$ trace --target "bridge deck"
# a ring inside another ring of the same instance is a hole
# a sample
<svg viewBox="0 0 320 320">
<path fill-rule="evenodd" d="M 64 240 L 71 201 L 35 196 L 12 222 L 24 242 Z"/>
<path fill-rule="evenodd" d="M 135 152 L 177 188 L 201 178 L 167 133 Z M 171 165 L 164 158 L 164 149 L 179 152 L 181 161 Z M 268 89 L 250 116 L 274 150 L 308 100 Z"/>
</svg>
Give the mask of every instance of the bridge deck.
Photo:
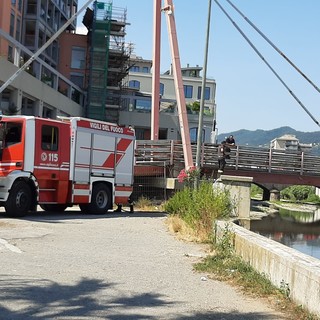
<svg viewBox="0 0 320 320">
<path fill-rule="evenodd" d="M 320 157 L 301 152 L 278 150 L 266 148 L 243 146 L 236 146 L 231 148 L 230 155 L 225 170 L 225 174 L 245 176 L 250 176 L 254 177 L 254 182 L 261 183 L 304 184 L 316 186 L 320 184 Z M 184 167 L 183 148 L 181 141 L 165 140 L 152 141 L 148 140 L 136 140 L 135 157 L 136 162 L 135 171 L 135 175 L 153 175 L 152 170 L 157 174 L 163 170 L 163 166 L 167 168 L 167 177 L 176 177 Z M 201 167 L 204 173 L 214 177 L 217 167 L 218 160 L 217 151 L 217 145 L 208 143 L 204 143 L 201 149 Z M 194 162 L 196 157 L 196 145 L 192 144 L 192 150 Z M 146 170 L 146 165 L 154 168 L 151 170 Z"/>
</svg>

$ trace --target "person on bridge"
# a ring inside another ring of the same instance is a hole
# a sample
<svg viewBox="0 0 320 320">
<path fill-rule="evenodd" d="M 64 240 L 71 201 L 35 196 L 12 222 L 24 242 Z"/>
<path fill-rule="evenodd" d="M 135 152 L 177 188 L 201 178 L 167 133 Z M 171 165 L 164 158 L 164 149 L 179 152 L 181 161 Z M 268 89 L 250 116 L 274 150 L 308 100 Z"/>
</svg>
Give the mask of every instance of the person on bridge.
<svg viewBox="0 0 320 320">
<path fill-rule="evenodd" d="M 220 145 L 218 147 L 218 172 L 223 172 L 226 162 L 226 141 L 222 141 Z"/>
<path fill-rule="evenodd" d="M 233 135 L 230 135 L 230 136 L 226 138 L 226 144 L 230 146 L 235 146 L 235 140 Z"/>
<path fill-rule="evenodd" d="M 230 135 L 230 136 L 226 138 L 226 149 L 225 151 L 226 155 L 226 159 L 230 159 L 230 155 L 231 149 L 229 148 L 235 147 L 235 140 L 233 135 Z"/>
</svg>

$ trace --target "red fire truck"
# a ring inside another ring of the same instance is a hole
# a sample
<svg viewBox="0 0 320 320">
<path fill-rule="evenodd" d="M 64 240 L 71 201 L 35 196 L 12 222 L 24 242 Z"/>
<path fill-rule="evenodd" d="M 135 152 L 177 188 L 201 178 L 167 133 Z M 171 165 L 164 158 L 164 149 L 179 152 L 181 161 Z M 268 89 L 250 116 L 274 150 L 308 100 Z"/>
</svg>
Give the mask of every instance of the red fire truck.
<svg viewBox="0 0 320 320">
<path fill-rule="evenodd" d="M 133 188 L 133 174 L 135 134 L 132 128 L 119 126 L 115 124 L 78 117 L 60 117 L 56 120 L 29 116 L 0 116 L 0 206 L 4 206 L 6 214 L 15 217 L 24 216 L 29 211 L 35 211 L 38 203 L 44 211 L 63 211 L 68 207 L 79 204 L 81 211 L 86 213 L 99 214 L 105 213 L 115 205 L 130 204 L 130 198 Z"/>
</svg>

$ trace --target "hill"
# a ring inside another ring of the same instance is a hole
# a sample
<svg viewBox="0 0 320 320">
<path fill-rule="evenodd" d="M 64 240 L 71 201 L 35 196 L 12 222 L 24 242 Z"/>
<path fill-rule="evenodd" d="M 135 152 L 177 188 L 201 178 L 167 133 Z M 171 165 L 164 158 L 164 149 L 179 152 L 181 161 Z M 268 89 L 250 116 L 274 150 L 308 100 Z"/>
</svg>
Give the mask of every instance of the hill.
<svg viewBox="0 0 320 320">
<path fill-rule="evenodd" d="M 288 126 L 284 126 L 276 129 L 270 130 L 260 130 L 260 129 L 253 131 L 243 129 L 236 131 L 219 134 L 217 139 L 218 143 L 224 140 L 227 136 L 232 135 L 234 136 L 237 145 L 243 145 L 268 147 L 273 139 L 280 137 L 286 134 L 294 135 L 298 139 L 301 144 L 308 144 L 312 143 L 313 147 L 310 153 L 316 155 L 320 155 L 320 131 L 309 132 L 305 132 L 297 131 Z"/>
</svg>

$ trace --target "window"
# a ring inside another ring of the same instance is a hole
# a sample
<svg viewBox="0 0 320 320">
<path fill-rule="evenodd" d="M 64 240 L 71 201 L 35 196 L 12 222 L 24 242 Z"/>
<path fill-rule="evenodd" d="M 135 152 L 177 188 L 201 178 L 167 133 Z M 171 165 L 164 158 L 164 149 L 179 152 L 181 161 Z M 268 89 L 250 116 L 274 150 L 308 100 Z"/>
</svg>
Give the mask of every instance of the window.
<svg viewBox="0 0 320 320">
<path fill-rule="evenodd" d="M 162 83 L 160 83 L 160 95 L 163 96 L 164 94 L 164 84 Z"/>
<path fill-rule="evenodd" d="M 190 138 L 191 142 L 197 142 L 198 136 L 198 128 L 196 127 L 192 128 L 191 127 L 189 131 L 190 133 Z M 202 143 L 204 143 L 205 139 L 205 131 L 206 130 L 202 129 Z"/>
<path fill-rule="evenodd" d="M 45 20 L 46 16 L 45 9 L 41 3 L 40 17 L 44 20 Z"/>
<path fill-rule="evenodd" d="M 31 46 L 31 47 L 35 45 L 36 25 L 36 21 L 27 21 L 25 25 L 25 46 Z M 39 30 L 39 47 L 43 45 L 45 42 L 45 41 L 44 33 Z"/>
<path fill-rule="evenodd" d="M 32 0 L 29 0 L 27 5 L 26 6 L 26 10 L 28 14 L 36 14 L 37 12 L 37 4 L 34 0 L 30 1 Z"/>
<path fill-rule="evenodd" d="M 13 48 L 10 46 L 8 46 L 8 61 L 12 62 L 12 64 L 14 60 L 13 59 Z"/>
<path fill-rule="evenodd" d="M 54 41 L 52 44 L 52 57 L 56 62 L 58 59 L 58 42 Z"/>
<path fill-rule="evenodd" d="M 193 94 L 193 87 L 189 85 L 184 85 L 184 92 L 185 98 L 192 98 Z"/>
<path fill-rule="evenodd" d="M 149 73 L 149 67 L 144 66 L 142 69 L 142 72 L 145 73 Z"/>
<path fill-rule="evenodd" d="M 20 37 L 21 21 L 19 17 L 17 18 L 16 31 L 16 39 L 19 43 L 20 41 Z"/>
<path fill-rule="evenodd" d="M 10 20 L 10 36 L 14 37 L 14 32 L 15 16 L 14 11 L 11 11 Z"/>
<path fill-rule="evenodd" d="M 45 106 L 43 108 L 42 117 L 45 118 L 51 118 L 53 114 L 53 110 Z"/>
<path fill-rule="evenodd" d="M 21 13 L 22 9 L 22 0 L 18 0 L 18 9 Z"/>
<path fill-rule="evenodd" d="M 12 7 L 13 5 L 15 7 L 16 4 L 16 0 L 11 0 Z"/>
<path fill-rule="evenodd" d="M 139 99 L 135 100 L 135 109 L 138 110 L 149 111 L 147 112 L 151 111 L 151 99 Z"/>
<path fill-rule="evenodd" d="M 133 72 L 140 72 L 140 67 L 138 66 L 133 65 L 132 67 L 131 65 L 130 71 Z"/>
<path fill-rule="evenodd" d="M 70 80 L 75 84 L 81 88 L 83 88 L 84 79 L 84 75 L 80 73 L 78 74 L 75 73 L 70 75 Z"/>
<path fill-rule="evenodd" d="M 85 48 L 79 47 L 72 47 L 71 67 L 71 68 L 78 69 L 85 69 Z"/>
<path fill-rule="evenodd" d="M 42 126 L 41 137 L 41 146 L 43 150 L 57 151 L 58 149 L 58 128 L 56 127 L 45 125 Z"/>
<path fill-rule="evenodd" d="M 206 100 L 210 100 L 210 87 L 205 87 L 205 94 L 204 99 Z M 201 99 L 201 97 L 202 87 L 198 87 L 198 95 L 197 99 Z"/>
<path fill-rule="evenodd" d="M 146 129 L 139 128 L 135 128 L 135 136 L 137 140 L 144 140 L 145 138 L 145 133 Z"/>
<path fill-rule="evenodd" d="M 77 103 L 80 104 L 81 93 L 77 90 L 75 88 L 71 88 L 71 99 Z"/>
<path fill-rule="evenodd" d="M 140 89 L 140 82 L 136 80 L 132 80 L 130 81 L 129 82 L 129 87 L 132 88 Z"/>
</svg>

